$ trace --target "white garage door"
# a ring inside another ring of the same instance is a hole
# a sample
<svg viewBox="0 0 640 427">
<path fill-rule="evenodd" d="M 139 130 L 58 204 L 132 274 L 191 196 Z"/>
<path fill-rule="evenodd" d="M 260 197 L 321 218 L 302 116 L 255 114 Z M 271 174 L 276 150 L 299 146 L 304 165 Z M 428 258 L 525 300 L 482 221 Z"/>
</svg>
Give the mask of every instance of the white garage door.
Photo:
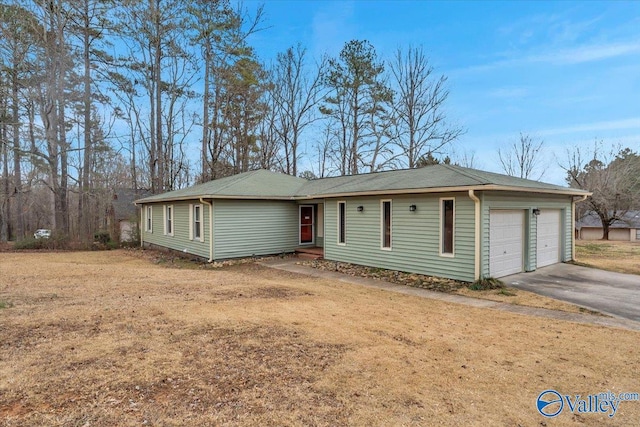
<svg viewBox="0 0 640 427">
<path fill-rule="evenodd" d="M 524 210 L 490 210 L 490 277 L 498 278 L 523 271 L 523 256 Z"/>
<path fill-rule="evenodd" d="M 541 210 L 537 220 L 537 267 L 539 268 L 560 262 L 561 232 L 561 210 Z"/>
</svg>

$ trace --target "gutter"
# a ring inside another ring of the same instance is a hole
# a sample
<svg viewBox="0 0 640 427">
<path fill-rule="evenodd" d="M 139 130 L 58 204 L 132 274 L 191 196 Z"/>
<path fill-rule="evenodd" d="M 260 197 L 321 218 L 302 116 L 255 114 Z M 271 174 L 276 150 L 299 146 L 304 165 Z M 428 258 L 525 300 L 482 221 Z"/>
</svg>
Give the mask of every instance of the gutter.
<svg viewBox="0 0 640 427">
<path fill-rule="evenodd" d="M 578 192 L 574 190 L 534 188 L 506 186 L 490 184 L 484 185 L 462 186 L 422 188 L 410 188 L 390 190 L 382 190 L 326 193 L 314 194 L 303 196 L 295 196 L 291 199 L 297 200 L 347 197 L 358 196 L 371 196 L 388 195 L 411 194 L 443 193 L 456 192 L 479 191 L 508 191 L 522 193 L 557 194 L 559 195 L 580 196 L 582 192 Z"/>
<path fill-rule="evenodd" d="M 474 269 L 474 277 L 476 281 L 480 279 L 481 250 L 481 205 L 480 200 L 475 194 L 473 189 L 469 189 L 468 192 L 469 197 L 474 201 L 475 213 L 474 217 L 475 219 L 475 246 Z"/>
<path fill-rule="evenodd" d="M 213 223 L 213 204 L 207 201 L 202 197 L 198 200 L 203 204 L 209 205 L 209 229 L 210 233 L 209 238 L 209 257 L 208 261 L 209 263 L 213 262 L 213 255 L 214 257 L 213 248 L 213 238 L 214 234 Z"/>
<path fill-rule="evenodd" d="M 189 195 L 152 199 L 141 199 L 135 202 L 136 204 L 149 203 L 160 203 L 172 201 L 179 201 L 192 200 L 198 198 L 218 199 L 239 200 L 272 200 L 293 201 L 362 196 L 370 196 L 412 194 L 443 193 L 453 192 L 482 191 L 508 191 L 522 193 L 555 194 L 573 196 L 583 196 L 582 192 L 569 189 L 552 189 L 506 186 L 493 184 L 485 184 L 483 185 L 443 187 L 435 187 L 427 188 L 423 187 L 398 189 L 353 191 L 349 192 L 321 193 L 315 194 L 283 196 L 234 195 L 205 194 L 201 195 Z"/>
<path fill-rule="evenodd" d="M 575 262 L 575 242 L 576 238 L 575 233 L 575 207 L 576 203 L 582 202 L 586 200 L 592 193 L 587 194 L 583 195 L 577 200 L 572 197 L 571 219 L 572 223 L 571 225 L 572 237 L 572 249 L 571 260 Z"/>
<path fill-rule="evenodd" d="M 144 235 L 146 216 L 145 218 L 146 212 L 145 206 L 146 205 L 142 204 L 140 210 L 139 232 L 140 240 L 140 248 L 144 250 Z M 134 202 L 134 204 L 137 208 L 138 204 Z"/>
</svg>

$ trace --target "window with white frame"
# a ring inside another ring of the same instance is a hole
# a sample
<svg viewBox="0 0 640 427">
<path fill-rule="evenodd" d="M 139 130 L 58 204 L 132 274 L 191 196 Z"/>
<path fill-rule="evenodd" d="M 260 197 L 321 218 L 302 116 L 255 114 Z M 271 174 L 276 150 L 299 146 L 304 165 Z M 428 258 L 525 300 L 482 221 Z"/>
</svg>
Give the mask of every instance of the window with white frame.
<svg viewBox="0 0 640 427">
<path fill-rule="evenodd" d="M 164 234 L 167 235 L 172 236 L 174 235 L 173 212 L 173 206 L 171 205 L 165 205 L 164 210 Z"/>
<path fill-rule="evenodd" d="M 195 240 L 204 241 L 203 216 L 203 208 L 201 204 L 197 204 L 193 205 L 190 205 L 190 239 Z"/>
<path fill-rule="evenodd" d="M 338 239 L 337 243 L 341 245 L 346 245 L 346 202 L 344 201 L 337 202 L 338 214 L 338 221 L 337 225 L 338 231 Z"/>
<path fill-rule="evenodd" d="M 392 200 L 381 200 L 381 247 L 384 249 L 391 249 L 392 245 Z"/>
<path fill-rule="evenodd" d="M 442 198 L 440 201 L 440 232 L 441 236 L 440 255 L 454 256 L 455 226 L 455 198 Z"/>
<path fill-rule="evenodd" d="M 145 230 L 150 233 L 152 233 L 153 227 L 153 218 L 152 220 L 153 212 L 153 207 L 151 206 L 147 206 L 146 209 L 146 218 L 145 225 L 146 223 L 146 228 Z"/>
</svg>

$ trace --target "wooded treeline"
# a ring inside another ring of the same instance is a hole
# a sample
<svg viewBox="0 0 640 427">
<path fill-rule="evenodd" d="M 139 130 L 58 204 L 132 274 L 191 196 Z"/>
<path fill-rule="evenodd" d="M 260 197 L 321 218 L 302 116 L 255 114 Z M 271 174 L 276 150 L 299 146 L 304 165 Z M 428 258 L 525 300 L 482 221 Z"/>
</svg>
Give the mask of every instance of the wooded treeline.
<svg viewBox="0 0 640 427">
<path fill-rule="evenodd" d="M 272 63 L 264 63 L 251 45 L 251 37 L 265 27 L 262 8 L 251 11 L 225 0 L 78 0 L 0 1 L 0 211 L 0 240 L 20 239 L 39 227 L 51 228 L 75 238 L 88 239 L 103 225 L 104 211 L 115 188 L 146 189 L 158 193 L 262 167 L 308 178 L 418 166 L 421 157 L 437 153 L 463 132 L 460 127 L 447 123 L 443 107 L 448 95 L 445 76 L 436 74 L 421 47 L 401 48 L 390 62 L 382 60 L 368 41 L 348 41 L 338 57 L 311 58 L 303 45 L 288 46 Z"/>
<path fill-rule="evenodd" d="M 261 167 L 308 178 L 418 167 L 443 161 L 448 145 L 465 131 L 446 117 L 447 77 L 435 71 L 421 46 L 404 46 L 388 58 L 381 58 L 369 42 L 362 40 L 347 41 L 338 56 L 311 57 L 303 45 L 289 46 L 267 64 L 250 44 L 254 36 L 267 28 L 262 9 L 250 10 L 227 0 L 0 0 L 0 242 L 30 236 L 36 228 L 51 228 L 61 234 L 87 243 L 104 226 L 105 214 L 117 189 L 146 189 L 156 194 Z M 533 173 L 547 162 L 539 160 L 544 144 L 521 133 L 520 141 L 498 156 L 507 174 L 538 179 Z M 570 164 L 570 184 L 592 190 L 597 181 L 587 178 L 608 169 L 608 162 L 594 153 L 593 162 Z M 626 191 L 614 190 L 614 194 L 637 194 L 637 185 L 625 181 Z M 629 151 L 619 163 L 637 162 L 637 155 Z M 460 163 L 472 167 L 474 158 L 464 153 Z"/>
</svg>

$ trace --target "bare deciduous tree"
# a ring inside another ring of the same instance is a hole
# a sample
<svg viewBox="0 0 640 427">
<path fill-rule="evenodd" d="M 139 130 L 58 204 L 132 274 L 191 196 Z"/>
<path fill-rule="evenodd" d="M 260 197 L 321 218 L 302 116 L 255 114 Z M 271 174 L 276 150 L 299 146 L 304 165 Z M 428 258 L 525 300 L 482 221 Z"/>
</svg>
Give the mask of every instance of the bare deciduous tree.
<svg viewBox="0 0 640 427">
<path fill-rule="evenodd" d="M 186 7 L 190 17 L 191 43 L 200 48 L 201 54 L 197 59 L 200 67 L 203 87 L 201 116 L 202 124 L 201 157 L 201 181 L 206 181 L 227 175 L 232 172 L 227 154 L 235 149 L 227 146 L 231 141 L 226 126 L 224 115 L 229 113 L 227 97 L 229 78 L 234 66 L 240 59 L 255 56 L 247 41 L 251 35 L 262 30 L 261 25 L 264 19 L 263 6 L 258 7 L 254 15 L 250 16 L 241 4 L 234 10 L 228 0 L 195 0 Z"/>
<path fill-rule="evenodd" d="M 576 147 L 567 151 L 567 158 L 565 164 L 561 166 L 567 171 L 567 181 L 571 187 L 587 190 L 593 193 L 587 200 L 586 205 L 592 212 L 600 218 L 603 229 L 603 239 L 608 240 L 610 227 L 614 222 L 623 220 L 629 210 L 638 208 L 640 204 L 640 155 L 627 148 L 617 147 L 608 152 L 602 152 L 602 142 L 596 142 L 592 152 L 586 152 L 584 148 Z M 581 216 L 588 213 L 580 212 Z"/>
<path fill-rule="evenodd" d="M 345 44 L 338 58 L 329 59 L 328 68 L 323 80 L 330 93 L 325 98 L 325 103 L 321 108 L 321 112 L 329 117 L 338 124 L 340 131 L 338 135 L 342 157 L 340 174 L 358 174 L 361 165 L 371 165 L 371 158 L 365 154 L 365 147 L 371 143 L 372 130 L 369 125 L 371 121 L 370 116 L 373 114 L 377 116 L 386 112 L 386 104 L 390 104 L 393 99 L 393 92 L 386 84 L 383 78 L 384 72 L 384 64 L 379 59 L 374 48 L 368 41 L 353 40 Z"/>
<path fill-rule="evenodd" d="M 543 154 L 544 140 L 537 141 L 528 134 L 520 133 L 519 140 L 510 145 L 506 151 L 498 149 L 498 158 L 504 172 L 508 175 L 521 178 L 539 180 L 544 176 L 547 168 Z"/>
<path fill-rule="evenodd" d="M 428 153 L 442 154 L 441 149 L 464 133 L 461 127 L 451 125 L 447 123 L 444 108 L 449 92 L 446 86 L 447 79 L 444 75 L 436 76 L 434 70 L 421 47 L 410 48 L 405 51 L 399 48 L 396 53 L 390 67 L 397 93 L 394 105 L 395 118 L 396 122 L 397 143 L 402 151 L 402 156 L 407 167 L 412 168 L 417 167 L 419 159 Z"/>
<path fill-rule="evenodd" d="M 290 47 L 283 53 L 278 54 L 276 63 L 271 72 L 272 85 L 271 94 L 274 102 L 273 106 L 277 118 L 275 130 L 284 150 L 283 171 L 288 174 L 296 176 L 298 172 L 300 137 L 303 131 L 315 120 L 314 109 L 319 101 L 322 88 L 322 75 L 327 62 L 323 59 L 310 74 L 306 67 L 306 49 L 299 44 L 295 47 Z"/>
<path fill-rule="evenodd" d="M 152 192 L 156 193 L 173 189 L 174 181 L 173 171 L 181 169 L 181 164 L 176 164 L 175 149 L 176 136 L 190 126 L 181 124 L 183 110 L 179 105 L 192 97 L 191 87 L 194 82 L 195 72 L 192 52 L 188 48 L 184 30 L 188 22 L 188 17 L 184 10 L 185 2 L 178 0 L 127 0 L 122 2 L 117 17 L 120 23 L 118 30 L 127 49 L 126 55 L 121 58 L 123 75 L 130 81 L 128 87 L 135 103 L 146 99 L 146 108 L 134 107 L 140 111 L 136 115 L 139 120 L 135 129 L 139 132 L 138 139 L 145 145 Z"/>
</svg>

